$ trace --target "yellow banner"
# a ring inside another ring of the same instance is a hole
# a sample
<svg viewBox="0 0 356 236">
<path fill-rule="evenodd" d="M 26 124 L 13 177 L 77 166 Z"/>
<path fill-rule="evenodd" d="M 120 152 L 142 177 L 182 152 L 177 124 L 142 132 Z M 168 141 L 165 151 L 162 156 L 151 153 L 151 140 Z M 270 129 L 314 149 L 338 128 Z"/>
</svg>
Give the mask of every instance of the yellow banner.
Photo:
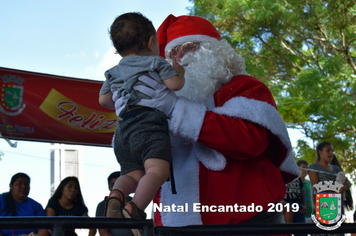
<svg viewBox="0 0 356 236">
<path fill-rule="evenodd" d="M 116 128 L 118 118 L 114 112 L 105 112 L 97 111 L 76 103 L 60 93 L 56 90 L 52 88 L 50 92 L 45 99 L 41 105 L 40 108 L 42 111 L 55 120 L 66 126 L 77 130 L 100 133 L 114 132 Z"/>
</svg>

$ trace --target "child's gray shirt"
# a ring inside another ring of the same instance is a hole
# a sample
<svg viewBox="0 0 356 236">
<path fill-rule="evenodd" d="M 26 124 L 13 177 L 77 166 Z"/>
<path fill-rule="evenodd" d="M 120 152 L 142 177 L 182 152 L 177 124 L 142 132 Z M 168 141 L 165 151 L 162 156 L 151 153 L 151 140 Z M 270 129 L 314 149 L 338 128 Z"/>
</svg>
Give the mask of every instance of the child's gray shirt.
<svg viewBox="0 0 356 236">
<path fill-rule="evenodd" d="M 117 90 L 123 99 L 124 106 L 134 105 L 142 99 L 147 97 L 147 96 L 133 89 L 134 85 L 141 84 L 147 86 L 149 86 L 138 81 L 138 77 L 142 75 L 146 75 L 151 78 L 148 74 L 149 71 L 154 71 L 158 73 L 162 80 L 168 79 L 178 74 L 168 62 L 163 58 L 159 56 L 126 56 L 120 60 L 119 64 L 110 69 L 105 72 L 106 79 L 100 91 L 100 95 L 106 94 L 107 92 Z"/>
</svg>

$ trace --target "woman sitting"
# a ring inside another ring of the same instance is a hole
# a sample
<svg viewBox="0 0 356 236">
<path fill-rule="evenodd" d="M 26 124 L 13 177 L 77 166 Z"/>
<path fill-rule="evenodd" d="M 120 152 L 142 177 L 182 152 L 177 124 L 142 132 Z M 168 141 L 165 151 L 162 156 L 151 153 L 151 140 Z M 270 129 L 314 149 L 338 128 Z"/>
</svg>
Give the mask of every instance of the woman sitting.
<svg viewBox="0 0 356 236">
<path fill-rule="evenodd" d="M 45 216 L 45 212 L 41 204 L 31 198 L 28 197 L 30 189 L 30 178 L 27 174 L 23 173 L 18 173 L 13 175 L 10 182 L 10 191 L 0 194 L 0 217 L 15 217 L 22 216 L 26 217 L 33 216 Z M 0 236 L 13 236 L 34 234 L 38 234 L 38 236 L 47 236 L 49 232 L 45 229 L 2 229 L 0 232 Z"/>
<path fill-rule="evenodd" d="M 46 216 L 88 216 L 88 209 L 85 204 L 77 177 L 72 176 L 66 178 L 62 180 L 52 197 L 49 200 L 46 209 Z M 75 229 L 65 229 L 65 236 L 71 236 L 76 235 Z M 96 229 L 90 229 L 89 236 L 94 236 L 96 232 Z"/>
</svg>

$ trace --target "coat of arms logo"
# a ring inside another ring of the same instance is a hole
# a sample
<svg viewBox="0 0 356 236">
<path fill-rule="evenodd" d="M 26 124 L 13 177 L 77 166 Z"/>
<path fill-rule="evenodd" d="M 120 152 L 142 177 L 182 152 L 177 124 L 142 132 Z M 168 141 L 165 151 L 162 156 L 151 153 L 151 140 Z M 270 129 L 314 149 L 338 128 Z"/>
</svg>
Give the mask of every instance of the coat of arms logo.
<svg viewBox="0 0 356 236">
<path fill-rule="evenodd" d="M 0 77 L 2 79 L 1 92 L 1 96 L 0 111 L 6 115 L 13 116 L 15 116 L 19 114 L 24 110 L 26 106 L 23 102 L 23 98 L 24 88 L 22 84 L 25 80 L 19 76 L 13 75 L 9 74 L 11 75 L 4 75 Z"/>
<path fill-rule="evenodd" d="M 346 216 L 342 214 L 343 205 L 342 196 L 339 192 L 343 185 L 337 182 L 333 183 L 333 181 L 324 181 L 314 185 L 315 189 L 317 190 L 316 199 L 316 209 L 315 214 L 312 215 L 312 219 L 316 225 L 318 227 L 324 230 L 328 230 L 328 231 L 336 229 L 340 227 L 345 220 Z"/>
</svg>

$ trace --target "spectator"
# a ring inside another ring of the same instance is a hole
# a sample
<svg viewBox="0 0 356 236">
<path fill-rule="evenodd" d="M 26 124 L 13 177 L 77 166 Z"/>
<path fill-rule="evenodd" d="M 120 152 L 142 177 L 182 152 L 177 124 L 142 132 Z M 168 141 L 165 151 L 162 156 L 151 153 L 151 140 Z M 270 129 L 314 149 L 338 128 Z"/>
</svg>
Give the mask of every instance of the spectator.
<svg viewBox="0 0 356 236">
<path fill-rule="evenodd" d="M 85 204 L 81 191 L 79 182 L 77 178 L 73 176 L 71 177 L 67 177 L 61 181 L 59 185 L 51 198 L 50 198 L 46 207 L 46 216 L 88 216 L 88 210 Z M 75 229 L 65 229 L 65 236 L 71 236 L 76 235 Z M 89 236 L 94 236 L 96 232 L 96 229 L 89 229 Z"/>
<path fill-rule="evenodd" d="M 305 220 L 306 223 L 311 223 L 311 214 L 313 213 L 312 196 L 312 192 L 311 194 L 312 188 L 312 186 L 310 181 L 305 178 L 308 174 L 308 162 L 304 160 L 299 160 L 297 163 L 298 166 L 301 174 L 300 178 L 301 178 L 303 185 L 303 195 L 304 193 L 306 207 Z"/>
<path fill-rule="evenodd" d="M 322 181 L 335 181 L 340 183 L 344 185 L 339 191 L 344 197 L 346 192 L 349 192 L 349 187 L 350 189 L 351 183 L 347 179 L 344 174 L 338 161 L 333 152 L 333 148 L 331 143 L 325 141 L 318 144 L 316 150 L 317 154 L 317 158 L 316 162 L 311 164 L 309 167 L 309 174 L 310 180 L 313 186 Z M 346 204 L 346 208 L 353 209 L 352 202 L 352 197 L 350 202 L 344 201 L 344 207 Z M 320 234 L 317 236 L 341 236 L 345 234 L 330 234 L 324 233 L 326 234 Z M 313 187 L 313 204 L 315 209 L 316 204 L 315 196 L 316 192 L 315 188 Z M 344 209 L 342 209 L 342 214 L 344 214 Z M 329 192 L 334 193 L 333 190 Z"/>
<path fill-rule="evenodd" d="M 356 223 L 356 209 L 353 214 L 353 222 Z M 356 233 L 352 233 L 351 236 L 356 236 Z"/>
<path fill-rule="evenodd" d="M 29 216 L 45 216 L 45 212 L 41 204 L 31 198 L 28 197 L 30 189 L 30 178 L 27 174 L 23 173 L 18 173 L 13 175 L 10 182 L 10 191 L 0 194 L 0 216 L 4 217 Z M 5 236 L 10 236 L 27 235 L 31 233 L 38 234 L 38 236 L 47 236 L 48 234 L 47 229 L 2 229 L 0 231 L 0 235 Z"/>
<path fill-rule="evenodd" d="M 347 179 L 342 171 L 339 163 L 333 152 L 332 144 L 328 142 L 322 142 L 317 145 L 316 151 L 317 153 L 317 161 L 309 166 L 309 175 L 312 186 L 322 181 L 336 181 L 342 183 L 344 186 L 340 189 L 340 193 L 344 193 L 344 192 L 349 190 L 351 183 Z M 346 205 L 349 209 L 353 209 L 352 197 L 350 202 Z M 317 192 L 313 186 L 313 195 Z M 315 199 L 313 196 L 313 202 L 315 207 Z"/>
<path fill-rule="evenodd" d="M 293 211 L 289 209 L 286 205 L 288 204 L 291 205 L 284 200 L 281 201 L 281 202 L 283 205 L 283 212 L 285 223 L 293 223 Z"/>
<path fill-rule="evenodd" d="M 291 206 L 292 204 L 297 203 L 299 206 L 299 211 L 293 212 L 292 217 L 292 223 L 305 223 L 305 216 L 304 214 L 306 213 L 305 198 L 303 192 L 303 184 L 301 178 L 299 177 L 286 185 L 287 191 L 284 201 Z M 293 234 L 296 236 L 303 236 L 306 234 Z"/>
<path fill-rule="evenodd" d="M 337 176 L 336 181 L 342 182 L 342 180 L 345 187 L 345 191 L 341 194 L 343 194 L 343 200 L 344 208 L 349 211 L 353 211 L 354 209 L 352 194 L 351 193 L 350 188 L 352 184 L 346 177 L 342 171 L 342 175 L 339 174 L 339 179 Z M 332 165 L 336 165 L 337 166 L 343 171 L 339 162 L 337 158 L 334 153 L 331 163 Z M 343 177 L 340 177 L 341 176 Z"/>
<path fill-rule="evenodd" d="M 98 229 L 100 236 L 111 236 L 132 235 L 131 229 Z M 110 174 L 107 180 L 108 180 L 108 185 L 109 191 L 111 191 L 117 178 L 120 177 L 120 171 L 118 171 Z M 96 210 L 96 217 L 105 216 L 104 212 L 105 208 L 105 201 L 107 197 L 105 197 L 105 199 L 98 204 Z M 126 200 L 126 201 L 130 201 L 131 199 L 129 196 Z"/>
</svg>

